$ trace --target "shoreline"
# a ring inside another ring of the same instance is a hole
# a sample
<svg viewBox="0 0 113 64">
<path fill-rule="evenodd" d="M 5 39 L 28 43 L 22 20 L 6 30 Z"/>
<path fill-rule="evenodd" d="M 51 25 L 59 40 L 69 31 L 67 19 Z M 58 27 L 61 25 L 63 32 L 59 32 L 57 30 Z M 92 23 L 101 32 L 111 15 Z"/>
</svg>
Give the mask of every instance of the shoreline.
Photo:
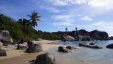
<svg viewBox="0 0 113 64">
<path fill-rule="evenodd" d="M 16 50 L 16 48 L 4 47 L 1 48 L 4 49 L 5 49 L 7 54 L 7 56 L 2 56 L 1 55 L 0 60 L 10 59 L 11 58 L 18 57 L 22 55 L 27 55 L 25 54 L 29 55 L 27 54 L 31 55 L 28 53 L 23 52 L 26 50 Z M 46 40 L 41 40 L 39 41 L 34 41 L 40 43 L 42 47 L 43 51 L 42 52 L 46 51 L 52 48 L 58 47 L 60 45 L 52 44 L 47 44 L 53 42 L 57 42 L 57 39 L 56 41 Z M 0 64 L 1 64 L 1 63 L 0 62 Z"/>
<path fill-rule="evenodd" d="M 103 49 L 95 49 L 84 47 L 77 47 L 76 45 L 77 49 L 70 50 L 70 52 L 68 53 L 61 53 L 57 51 L 58 49 L 57 47 L 61 45 L 57 44 L 47 44 L 52 41 L 44 40 L 43 40 L 44 42 L 42 43 L 42 47 L 44 51 L 43 52 L 35 53 L 29 53 L 23 54 L 19 56 L 14 57 L 5 59 L 1 59 L 0 62 L 0 64 L 30 64 L 30 61 L 35 60 L 37 56 L 43 53 L 47 53 L 46 52 L 50 53 L 50 54 L 55 56 L 55 61 L 56 63 L 54 64 L 76 64 L 74 63 L 79 64 L 111 64 L 113 63 L 112 59 L 113 61 L 113 57 L 111 53 L 113 53 L 113 51 L 110 49 L 105 48 L 106 45 L 108 45 L 105 43 L 109 43 L 108 44 L 113 42 L 113 41 L 107 41 L 109 42 L 104 41 L 100 42 L 99 40 L 98 45 L 101 46 L 102 46 L 102 44 L 104 44 Z M 59 41 L 55 41 L 53 42 L 57 42 Z M 42 42 L 41 40 L 40 42 Z M 101 45 L 100 43 L 102 43 Z M 47 41 L 49 42 L 46 42 Z"/>
</svg>

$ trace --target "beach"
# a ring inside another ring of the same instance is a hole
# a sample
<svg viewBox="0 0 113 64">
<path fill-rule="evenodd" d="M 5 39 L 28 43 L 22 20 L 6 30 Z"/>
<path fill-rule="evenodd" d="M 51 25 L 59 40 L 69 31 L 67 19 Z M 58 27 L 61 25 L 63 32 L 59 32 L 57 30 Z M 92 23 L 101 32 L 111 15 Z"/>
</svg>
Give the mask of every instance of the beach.
<svg viewBox="0 0 113 64">
<path fill-rule="evenodd" d="M 113 61 L 113 57 L 112 53 L 113 53 L 112 49 L 107 49 L 105 46 L 108 44 L 112 43 L 113 41 L 98 41 L 94 43 L 104 48 L 100 49 L 95 49 L 83 47 L 78 47 L 78 45 L 73 45 L 75 44 L 72 45 L 74 46 L 78 49 L 72 49 L 71 52 L 67 53 L 62 53 L 57 51 L 59 46 L 62 44 L 54 44 L 52 43 L 56 42 L 56 43 L 60 41 L 53 41 L 46 40 L 42 40 L 37 42 L 41 42 L 42 48 L 43 48 L 43 52 L 35 53 L 21 53 L 23 54 L 17 53 L 17 57 L 15 53 L 15 58 L 14 56 L 9 58 L 6 56 L 8 58 L 1 58 L 0 60 L 0 64 L 30 64 L 30 61 L 35 60 L 38 55 L 48 52 L 50 54 L 55 56 L 55 64 L 111 64 L 113 63 L 112 59 Z M 70 43 L 75 43 L 77 44 L 77 42 L 67 42 Z M 61 45 L 65 47 L 67 45 Z M 10 52 L 9 52 L 10 54 L 12 53 Z M 20 52 L 19 50 L 18 52 Z"/>
<path fill-rule="evenodd" d="M 45 40 L 41 40 L 39 41 L 35 41 L 42 44 L 41 45 L 43 50 L 43 52 L 35 53 L 24 53 L 25 50 L 17 50 L 14 48 L 9 48 L 5 47 L 2 49 L 5 49 L 7 53 L 7 56 L 0 57 L 0 64 L 28 64 L 29 62 L 30 61 L 36 59 L 36 58 L 39 54 L 43 53 L 52 48 L 58 47 L 59 45 L 52 44 L 48 44 L 52 42 L 58 42 L 56 41 Z"/>
</svg>

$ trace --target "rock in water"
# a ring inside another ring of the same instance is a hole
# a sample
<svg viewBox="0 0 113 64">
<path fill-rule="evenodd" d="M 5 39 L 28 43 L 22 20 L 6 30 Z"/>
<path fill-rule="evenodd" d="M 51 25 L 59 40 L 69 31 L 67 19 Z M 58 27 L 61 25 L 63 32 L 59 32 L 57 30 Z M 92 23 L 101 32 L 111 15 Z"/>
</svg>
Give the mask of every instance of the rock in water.
<svg viewBox="0 0 113 64">
<path fill-rule="evenodd" d="M 6 56 L 7 55 L 5 50 L 1 49 L 0 50 L 0 56 Z"/>
<path fill-rule="evenodd" d="M 28 43 L 28 47 L 26 51 L 28 53 L 41 52 L 42 50 L 42 48 L 40 44 L 33 44 L 33 42 L 29 41 L 30 42 L 26 42 Z"/>
<path fill-rule="evenodd" d="M 70 46 L 65 47 L 70 50 L 74 49 L 78 49 L 76 47 Z"/>
<path fill-rule="evenodd" d="M 43 54 L 42 54 L 38 56 L 37 56 L 36 60 L 31 64 L 55 64 L 55 57 L 51 58 L 48 54 L 49 53 L 45 53 Z"/>
<path fill-rule="evenodd" d="M 66 48 L 72 50 L 72 47 L 71 46 L 67 46 Z"/>
<path fill-rule="evenodd" d="M 110 48 L 113 49 L 113 44 L 110 44 L 106 46 L 106 48 Z"/>
<path fill-rule="evenodd" d="M 93 43 L 89 43 L 89 45 L 96 45 Z"/>
<path fill-rule="evenodd" d="M 64 52 L 68 53 L 68 50 L 65 49 L 61 46 L 58 47 L 58 52 Z"/>
</svg>

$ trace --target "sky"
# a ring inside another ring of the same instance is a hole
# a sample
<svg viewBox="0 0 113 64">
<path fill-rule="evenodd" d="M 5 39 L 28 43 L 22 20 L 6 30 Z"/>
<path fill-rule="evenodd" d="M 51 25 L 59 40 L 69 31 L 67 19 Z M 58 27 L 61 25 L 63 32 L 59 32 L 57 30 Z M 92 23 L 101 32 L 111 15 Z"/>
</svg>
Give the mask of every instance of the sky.
<svg viewBox="0 0 113 64">
<path fill-rule="evenodd" d="M 86 29 L 87 31 L 91 31 L 96 29 L 101 31 L 105 31 L 109 33 L 109 36 L 113 36 L 113 4 L 113 0 L 0 0 L 0 13 L 2 13 L 11 17 L 17 20 L 20 18 L 25 18 L 29 19 L 29 17 L 27 15 L 31 13 L 32 11 L 36 11 L 41 17 L 38 26 L 35 27 L 35 29 L 45 31 L 51 32 L 60 31 L 65 31 L 66 26 L 67 27 L 69 31 L 75 30 L 75 27 L 77 27 L 79 31 L 81 29 Z"/>
</svg>

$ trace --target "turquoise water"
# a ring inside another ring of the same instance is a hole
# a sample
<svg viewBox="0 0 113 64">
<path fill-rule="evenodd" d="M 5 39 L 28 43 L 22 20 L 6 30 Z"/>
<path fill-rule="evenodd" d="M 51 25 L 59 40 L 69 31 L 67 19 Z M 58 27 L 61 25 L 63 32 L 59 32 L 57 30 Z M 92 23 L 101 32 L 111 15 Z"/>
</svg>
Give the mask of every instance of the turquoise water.
<svg viewBox="0 0 113 64">
<path fill-rule="evenodd" d="M 113 64 L 113 49 L 109 49 L 105 47 L 107 45 L 113 43 L 113 41 L 111 40 L 107 41 L 95 41 L 95 45 L 96 44 L 103 47 L 102 49 L 93 49 L 89 48 L 81 47 L 77 49 L 71 50 L 71 52 L 69 53 L 61 53 L 57 52 L 57 48 L 54 48 L 50 53 L 54 55 L 56 59 L 56 64 Z M 64 45 L 67 45 L 78 46 L 78 42 L 68 42 Z M 63 45 L 64 42 L 61 42 L 57 44 Z"/>
</svg>

